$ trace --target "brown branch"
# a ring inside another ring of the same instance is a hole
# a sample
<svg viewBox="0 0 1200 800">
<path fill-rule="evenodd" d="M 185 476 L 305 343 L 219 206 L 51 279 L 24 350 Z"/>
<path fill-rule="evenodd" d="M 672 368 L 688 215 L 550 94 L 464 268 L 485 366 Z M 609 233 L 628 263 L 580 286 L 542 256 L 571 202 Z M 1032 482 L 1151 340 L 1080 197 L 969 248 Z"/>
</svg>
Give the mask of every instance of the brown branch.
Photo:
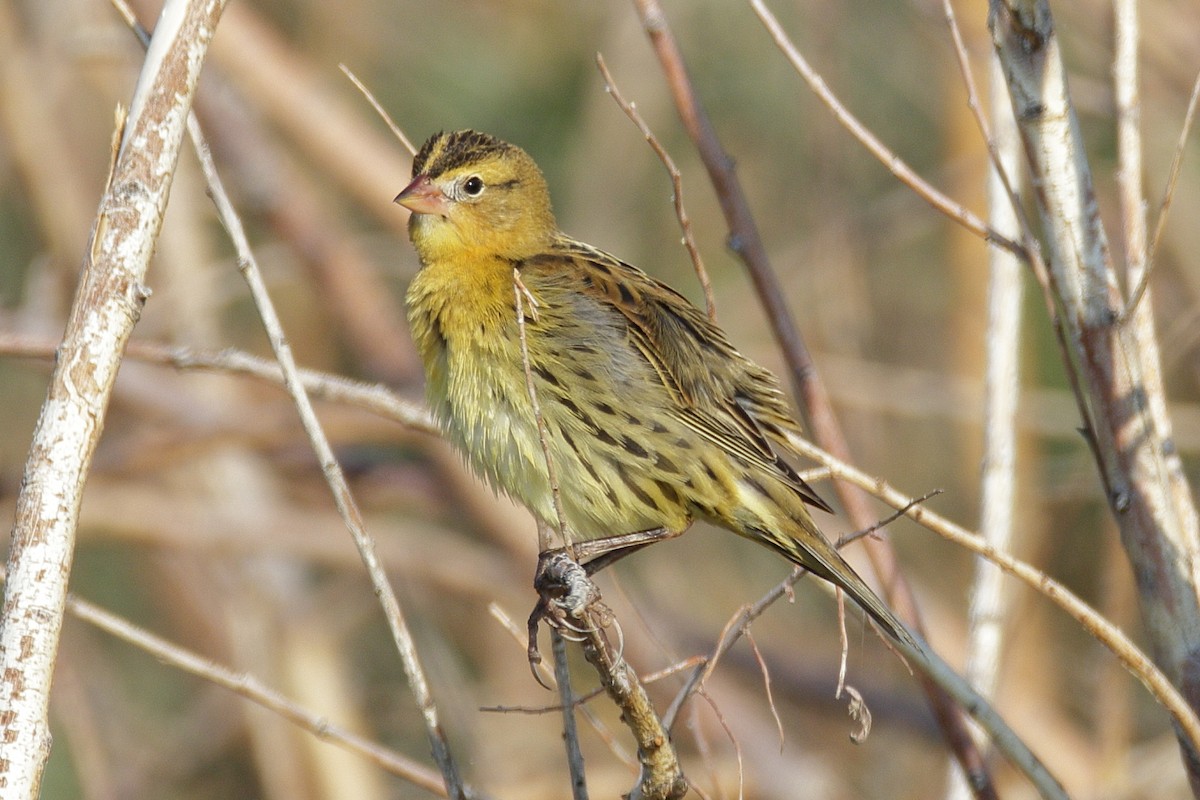
<svg viewBox="0 0 1200 800">
<path fill-rule="evenodd" d="M 730 230 L 729 244 L 746 266 L 779 343 L 817 441 L 841 458 L 850 460 L 849 449 L 815 365 L 786 304 L 785 295 L 772 268 L 745 195 L 728 154 L 724 150 L 690 80 L 680 52 L 659 0 L 635 0 L 639 15 L 661 65 L 678 112 L 705 165 Z M 924 680 L 921 685 L 955 755 L 976 784 L 990 783 L 982 756 L 971 740 L 961 712 L 955 709 L 946 695 Z M 886 542 L 870 540 L 865 547 L 889 600 L 901 618 L 918 631 L 924 630 L 914 595 L 898 567 L 894 553 Z M 873 520 L 864 494 L 839 481 L 834 486 L 853 525 L 861 529 Z"/>
<path fill-rule="evenodd" d="M 591 624 L 583 634 L 582 649 L 585 657 L 601 676 L 603 685 L 608 695 L 621 711 L 621 718 L 635 735 L 641 772 L 637 784 L 626 797 L 630 800 L 677 800 L 686 794 L 688 787 L 667 729 L 656 713 L 643 686 L 634 670 L 611 646 L 604 634 L 602 624 Z M 592 615 L 593 623 L 603 622 Z"/>
</svg>

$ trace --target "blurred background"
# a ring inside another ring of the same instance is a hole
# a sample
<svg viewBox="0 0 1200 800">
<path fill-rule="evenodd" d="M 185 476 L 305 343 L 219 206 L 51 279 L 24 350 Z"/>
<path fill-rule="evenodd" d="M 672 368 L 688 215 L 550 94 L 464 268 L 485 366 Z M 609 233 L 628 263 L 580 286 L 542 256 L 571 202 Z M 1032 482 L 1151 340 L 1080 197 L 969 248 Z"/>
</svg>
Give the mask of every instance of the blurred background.
<svg viewBox="0 0 1200 800">
<path fill-rule="evenodd" d="M 392 386 L 404 398 L 421 398 L 421 379 L 403 318 L 402 294 L 417 265 L 392 198 L 407 182 L 409 158 L 337 67 L 345 62 L 375 93 L 416 145 L 439 128 L 477 127 L 525 147 L 546 171 L 562 229 L 642 267 L 703 302 L 672 211 L 670 181 L 658 159 L 602 87 L 596 52 L 680 166 L 687 209 L 716 291 L 719 318 L 742 351 L 777 371 L 783 364 L 747 277 L 725 246 L 726 229 L 702 166 L 687 140 L 632 4 L 552 0 L 252 1 L 230 3 L 212 46 L 196 105 L 217 161 L 247 225 L 301 365 Z M 154 346 L 270 353 L 191 152 L 184 148 L 150 279 L 153 294 L 134 336 L 143 355 L 125 360 L 85 498 L 72 590 L 218 662 L 252 673 L 336 723 L 425 761 L 428 744 L 370 586 L 284 393 L 248 378 L 153 364 Z M 787 64 L 748 5 L 718 0 L 667 1 L 666 11 L 699 93 L 740 176 L 799 325 L 830 388 L 857 465 L 915 496 L 940 487 L 931 507 L 972 529 L 978 517 L 987 268 L 985 244 L 933 211 L 848 137 Z M 539 707 L 557 700 L 531 680 L 522 645 L 488 613 L 493 602 L 521 623 L 532 606 L 536 539 L 530 517 L 473 480 L 443 442 L 351 408 L 319 405 L 416 635 L 449 736 L 469 781 L 498 798 L 559 798 L 569 793 L 557 714 L 498 713 L 482 707 Z M 0 0 L 0 518 L 11 519 L 26 453 L 108 168 L 114 106 L 130 100 L 143 52 L 118 15 L 101 0 Z M 740 768 L 749 798 L 928 798 L 942 795 L 948 756 L 913 677 L 859 621 L 850 618 L 849 682 L 863 692 L 876 724 L 863 745 L 835 690 L 839 652 L 835 604 L 807 580 L 753 626 L 782 726 L 782 740 L 753 650 L 743 641 L 725 658 L 674 734 L 689 776 L 707 797 L 736 797 Z M 67 619 L 53 697 L 54 748 L 43 792 L 46 798 L 420 798 L 433 796 L 76 620 Z M 1076 798 L 1189 797 L 1168 717 L 1081 629 L 1040 599 L 1011 584 L 997 706 Z M 783 1 L 772 4 L 791 36 L 853 112 L 924 177 L 982 215 L 985 154 L 938 2 Z M 1064 582 L 1138 639 L 1136 598 L 1036 288 L 1026 289 L 1015 552 Z M 623 625 L 627 659 L 644 675 L 711 649 L 727 620 L 786 575 L 789 567 L 751 543 L 701 527 L 635 556 L 601 577 L 602 591 Z M 1200 274 L 1187 254 L 1200 251 L 1200 165 L 1191 142 L 1152 283 L 1178 443 L 1193 478 L 1200 449 Z M 1200 57 L 1200 6 L 1169 0 L 1143 6 L 1142 109 L 1148 200 L 1156 211 Z M 1110 237 L 1117 257 L 1110 5 L 1089 0 L 1054 7 Z M 960 664 L 972 563 L 967 554 L 905 520 L 888 529 L 940 652 Z M 593 797 L 613 797 L 633 786 L 632 741 L 604 698 L 591 702 L 603 729 L 581 726 Z M 981 86 L 990 49 L 982 3 L 955 3 Z M 1031 797 L 1027 782 L 996 762 L 1002 797 Z M 676 675 L 650 687 L 661 709 L 682 684 Z M 594 673 L 576 657 L 576 689 L 594 686 Z M 842 519 L 820 515 L 831 535 L 848 532 Z M 149 24 L 158 8 L 147 1 L 137 11 Z"/>
</svg>

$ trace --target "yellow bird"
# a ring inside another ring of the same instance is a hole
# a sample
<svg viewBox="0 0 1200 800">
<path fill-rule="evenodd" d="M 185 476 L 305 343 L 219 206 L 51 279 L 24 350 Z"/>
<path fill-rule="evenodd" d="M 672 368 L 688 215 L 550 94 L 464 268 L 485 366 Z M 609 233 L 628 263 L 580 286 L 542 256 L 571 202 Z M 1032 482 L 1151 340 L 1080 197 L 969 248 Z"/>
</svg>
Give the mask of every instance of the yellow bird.
<svg viewBox="0 0 1200 800">
<path fill-rule="evenodd" d="M 556 516 L 546 460 L 526 384 L 514 295 L 514 268 L 532 301 L 524 310 L 528 357 L 569 532 L 580 541 L 646 531 L 649 539 L 681 534 L 699 517 L 761 544 L 841 588 L 894 638 L 916 646 L 904 626 L 843 559 L 818 528 L 806 505 L 831 510 L 779 453 L 788 453 L 787 434 L 800 431 L 775 376 L 737 352 L 723 331 L 681 295 L 639 269 L 562 233 L 557 227 L 545 178 L 532 158 L 520 148 L 483 133 L 467 130 L 434 134 L 415 156 L 412 181 L 395 200 L 410 211 L 409 233 L 422 266 L 407 292 L 408 318 L 425 367 L 429 403 L 438 422 L 476 471 L 553 526 Z"/>
</svg>

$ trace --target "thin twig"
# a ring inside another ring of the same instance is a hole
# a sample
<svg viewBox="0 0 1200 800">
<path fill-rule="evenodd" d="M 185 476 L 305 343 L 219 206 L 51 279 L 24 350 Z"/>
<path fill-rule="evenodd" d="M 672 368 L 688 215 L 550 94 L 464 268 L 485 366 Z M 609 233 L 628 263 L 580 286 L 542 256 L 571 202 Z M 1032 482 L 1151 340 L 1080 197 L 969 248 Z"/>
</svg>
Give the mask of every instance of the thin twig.
<svg viewBox="0 0 1200 800">
<path fill-rule="evenodd" d="M 224 190 L 195 119 L 189 124 L 214 203 L 238 253 L 238 262 L 283 373 L 285 385 L 292 399 L 338 509 L 361 555 L 375 592 L 380 601 L 417 705 L 421 712 L 435 761 L 442 772 L 450 797 L 460 798 L 466 795 L 420 660 L 397 597 L 377 556 L 374 545 L 341 467 L 317 418 L 296 366 L 295 359 L 237 213 Z"/>
<path fill-rule="evenodd" d="M 618 740 L 610 728 L 588 705 L 589 701 L 604 693 L 604 688 L 600 687 L 590 692 L 575 696 L 574 706 L 590 724 L 594 732 L 608 747 L 615 757 L 623 763 L 633 767 L 637 761 Z M 490 603 L 488 608 L 491 614 L 523 649 L 527 646 L 527 633 L 512 620 L 511 616 L 494 603 Z M 520 707 L 485 707 L 480 710 L 502 713 L 511 711 L 521 713 L 537 714 L 562 711 L 561 704 L 536 708 Z M 539 668 L 553 681 L 554 674 L 543 664 L 538 664 Z M 658 679 L 665 672 L 661 670 L 653 676 L 647 676 L 644 680 L 648 682 Z"/>
<path fill-rule="evenodd" d="M 1128 319 L 1140 303 L 1146 291 L 1155 264 L 1158 249 L 1175 192 L 1177 180 L 1180 173 L 1187 142 L 1200 102 L 1200 72 L 1194 82 L 1174 154 L 1170 171 L 1164 191 L 1155 225 L 1154 234 L 1149 246 L 1146 261 L 1146 266 L 1121 316 L 1122 323 Z"/>
<path fill-rule="evenodd" d="M 745 632 L 745 637 L 761 674 L 768 707 L 775 723 L 781 752 L 784 750 L 785 738 L 784 728 L 772 692 L 772 683 L 768 666 L 751 632 L 748 628 Z"/>
<path fill-rule="evenodd" d="M 564 727 L 563 738 L 567 752 L 568 766 L 573 800 L 588 800 L 588 793 L 584 761 L 574 714 L 575 700 L 572 690 L 565 645 L 562 635 L 557 629 L 551 629 L 551 638 L 555 667 L 555 675 L 558 685 L 563 712 L 562 716 Z"/>
<path fill-rule="evenodd" d="M 410 140 L 383 107 L 374 95 L 360 80 L 345 63 L 339 63 L 339 68 L 364 96 L 368 102 L 386 124 L 393 134 L 402 144 L 406 148 L 410 155 L 416 155 L 416 149 Z"/>
<path fill-rule="evenodd" d="M 547 430 L 533 377 L 527 339 L 525 303 L 528 299 L 531 317 L 535 322 L 538 318 L 538 301 L 521 281 L 519 269 L 513 269 L 514 304 L 524 376 L 542 450 L 560 538 L 574 559 L 554 461 L 550 448 Z M 581 747 L 579 742 L 574 705 L 571 701 L 570 676 L 564 641 L 559 629 L 552 629 L 552 653 L 554 660 L 554 671 L 562 701 L 563 735 L 573 796 L 577 800 L 586 800 L 588 794 Z M 539 519 L 537 527 L 540 553 L 548 551 L 552 545 L 549 525 Z M 530 653 L 535 654 L 533 639 L 537 636 L 536 629 L 530 628 Z M 538 620 L 531 620 L 530 625 L 536 625 Z"/>
<path fill-rule="evenodd" d="M 673 160 L 636 109 L 634 103 L 624 100 L 601 54 L 596 53 L 596 62 L 605 83 L 605 89 L 642 134 L 668 171 L 672 182 L 672 198 L 675 211 L 683 236 L 683 243 L 688 252 L 705 296 L 707 313 L 711 321 L 717 322 L 716 304 L 711 282 L 693 235 L 691 222 L 683 205 L 682 177 Z"/>
<path fill-rule="evenodd" d="M 954 672 L 935 652 L 904 651 L 924 673 L 927 681 L 933 682 L 970 713 L 991 737 L 997 748 L 1028 777 L 1044 798 L 1067 800 L 1067 796 L 1058 782 L 1020 737 L 1004 721 L 986 699 L 980 696 L 971 685 Z M 743 635 L 748 626 L 778 600 L 789 595 L 795 583 L 809 573 L 797 567 L 783 580 L 769 590 L 755 603 L 745 607 L 727 623 L 712 651 L 701 667 L 695 670 L 673 700 L 663 718 L 668 728 L 672 726 L 684 704 L 692 694 L 697 693 L 721 656 Z M 841 475 L 840 462 L 796 436 L 793 443 L 798 447 L 803 444 L 803 454 L 830 466 L 836 475 Z M 898 509 L 907 509 L 910 517 L 923 509 L 918 498 L 883 498 Z M 855 481 L 864 490 L 874 494 L 887 485 L 880 479 L 869 485 Z"/>
<path fill-rule="evenodd" d="M 751 623 L 759 617 L 778 600 L 788 594 L 792 586 L 808 573 L 800 568 L 795 568 L 784 579 L 769 590 L 758 601 L 739 610 L 737 614 L 727 622 L 716 644 L 702 663 L 698 665 L 678 692 L 663 716 L 663 721 L 668 730 L 673 727 L 680 711 L 691 695 L 697 692 L 707 678 L 712 673 L 720 659 L 746 631 Z"/>
<path fill-rule="evenodd" d="M 532 373 L 526 330 L 525 305 L 528 300 L 531 317 L 536 321 L 538 317 L 537 300 L 522 283 L 519 270 L 513 269 L 514 300 L 519 341 L 526 386 L 536 424 L 547 472 L 547 479 L 551 491 L 559 537 L 570 552 L 571 546 L 557 475 L 556 467 L 550 448 L 547 430 Z M 552 548 L 552 543 L 545 526 L 538 525 L 539 551 L 544 552 Z"/>
<path fill-rule="evenodd" d="M 720 659 L 737 640 L 748 632 L 750 625 L 781 597 L 790 596 L 792 587 L 809 572 L 798 567 L 753 604 L 744 607 L 726 623 L 713 649 L 697 666 L 693 673 L 681 688 L 663 717 L 668 729 L 673 726 L 680 710 L 689 697 L 699 689 L 716 668 Z M 839 538 L 835 546 L 840 548 L 869 535 L 904 515 L 912 508 L 941 493 L 941 490 L 934 490 L 921 497 L 912 499 L 909 504 L 876 523 L 861 530 Z"/>
<path fill-rule="evenodd" d="M 967 50 L 950 0 L 942 0 L 943 14 L 949 28 L 959 68 L 967 93 L 968 104 L 985 144 L 991 167 L 1009 202 L 1011 212 L 1018 221 L 1019 240 L 1023 248 L 1023 253 L 1015 253 L 992 242 L 993 246 L 1010 253 L 1016 259 L 1030 265 L 1036 279 L 1045 291 L 1049 284 L 1047 269 L 1029 217 L 1021 200 L 1013 175 L 1019 172 L 1016 164 L 1006 162 L 983 109 Z M 995 109 L 1003 102 L 997 92 L 993 90 L 993 115 L 999 124 L 1000 118 Z M 1051 304 L 1050 313 L 1052 318 L 1056 318 L 1056 310 Z M 1011 111 L 1005 115 L 1011 121 Z M 994 56 L 990 63 L 996 63 Z"/>
<path fill-rule="evenodd" d="M 67 602 L 68 610 L 75 616 L 144 651 L 164 663 L 229 690 L 291 721 L 320 739 L 334 744 L 367 759 L 381 768 L 441 797 L 447 797 L 446 788 L 441 775 L 425 766 L 393 750 L 332 724 L 321 716 L 301 706 L 248 673 L 239 673 L 169 641 L 85 600 L 69 594 Z M 477 792 L 470 791 L 468 796 L 481 797 Z"/>
<path fill-rule="evenodd" d="M 885 145 L 842 104 L 823 79 L 812 67 L 791 41 L 775 17 L 760 0 L 748 1 L 782 52 L 811 89 L 833 114 L 839 123 L 903 183 L 908 186 L 935 209 L 962 225 L 965 229 L 989 242 L 1004 248 L 1023 258 L 1027 257 L 1023 246 L 991 228 L 973 212 L 935 188 L 926 181 Z"/>
<path fill-rule="evenodd" d="M 796 435 L 789 440 L 801 454 L 829 466 L 836 476 L 851 482 L 895 508 L 909 507 L 906 516 L 950 541 L 997 564 L 1006 572 L 1016 577 L 1062 609 L 1111 652 L 1171 715 L 1183 736 L 1195 747 L 1200 748 L 1200 719 L 1155 663 L 1118 628 L 1060 583 L 1027 563 L 989 545 L 976 534 L 921 506 L 913 506 L 911 499 L 881 479 L 866 474 Z"/>
<path fill-rule="evenodd" d="M 840 549 L 859 539 L 872 535 L 896 520 L 906 515 L 911 508 L 922 504 L 944 492 L 941 488 L 931 490 L 920 496 L 915 498 L 903 507 L 863 529 L 839 537 L 834 546 Z"/>
</svg>

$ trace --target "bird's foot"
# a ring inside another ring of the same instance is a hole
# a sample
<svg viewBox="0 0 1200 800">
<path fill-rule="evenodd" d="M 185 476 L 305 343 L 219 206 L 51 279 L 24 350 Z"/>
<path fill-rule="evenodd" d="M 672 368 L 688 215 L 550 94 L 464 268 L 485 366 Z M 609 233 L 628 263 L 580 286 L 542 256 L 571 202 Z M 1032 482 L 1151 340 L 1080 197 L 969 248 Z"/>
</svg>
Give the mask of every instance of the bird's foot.
<svg viewBox="0 0 1200 800">
<path fill-rule="evenodd" d="M 539 599 L 528 620 L 528 657 L 535 679 L 548 688 L 537 672 L 537 667 L 542 661 L 537 639 L 539 623 L 544 620 L 569 639 L 577 639 L 597 625 L 604 627 L 612 615 L 601 601 L 601 594 L 585 569 L 564 548 L 540 552 L 534 583 Z M 594 619 L 588 620 L 590 611 Z"/>
</svg>

